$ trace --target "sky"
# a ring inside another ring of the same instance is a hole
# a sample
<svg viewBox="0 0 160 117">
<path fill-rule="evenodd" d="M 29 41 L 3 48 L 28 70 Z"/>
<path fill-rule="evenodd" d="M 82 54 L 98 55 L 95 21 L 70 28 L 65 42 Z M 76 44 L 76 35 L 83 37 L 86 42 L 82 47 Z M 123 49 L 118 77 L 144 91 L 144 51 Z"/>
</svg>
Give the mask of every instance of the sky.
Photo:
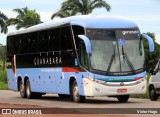
<svg viewBox="0 0 160 117">
<path fill-rule="evenodd" d="M 140 29 L 141 33 L 151 32 L 155 33 L 156 37 L 156 41 L 160 44 L 160 0 L 104 0 L 108 3 L 109 3 L 112 8 L 110 12 L 106 12 L 106 11 L 104 8 L 98 9 L 93 10 L 92 14 L 96 15 L 121 16 L 125 17 L 133 21 L 137 24 Z M 61 3 L 66 0 L 0 0 L 0 11 L 7 15 L 10 18 L 16 17 L 17 14 L 15 12 L 11 11 L 16 8 L 22 8 L 27 7 L 32 10 L 35 9 L 37 13 L 39 13 L 43 22 L 47 22 L 47 21 L 51 20 L 51 15 L 60 9 Z M 0 43 L 4 45 L 6 45 L 6 35 L 0 33 Z M 16 30 L 13 25 L 9 27 L 9 32 L 15 31 Z"/>
</svg>

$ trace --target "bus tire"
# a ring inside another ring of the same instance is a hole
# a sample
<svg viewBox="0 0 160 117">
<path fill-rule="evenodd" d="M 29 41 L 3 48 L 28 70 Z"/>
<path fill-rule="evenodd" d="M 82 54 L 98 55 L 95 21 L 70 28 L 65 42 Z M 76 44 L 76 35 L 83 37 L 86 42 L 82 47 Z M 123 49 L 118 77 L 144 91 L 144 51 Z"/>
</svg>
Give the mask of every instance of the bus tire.
<svg viewBox="0 0 160 117">
<path fill-rule="evenodd" d="M 26 90 L 25 86 L 22 81 L 21 79 L 20 82 L 19 87 L 20 85 L 19 89 L 21 98 L 26 98 Z"/>
<path fill-rule="evenodd" d="M 83 103 L 85 100 L 85 96 L 81 96 L 79 95 L 78 86 L 76 80 L 74 80 L 72 86 L 71 92 L 72 96 L 72 100 L 75 102 L 79 103 Z"/>
<path fill-rule="evenodd" d="M 32 96 L 36 99 L 38 99 L 42 98 L 42 93 L 33 93 L 34 96 Z"/>
<path fill-rule="evenodd" d="M 69 95 L 63 94 L 59 94 L 57 95 L 61 98 L 69 98 L 71 96 Z"/>
<path fill-rule="evenodd" d="M 34 94 L 35 93 L 31 92 L 30 82 L 28 78 L 26 81 L 26 96 L 29 100 L 30 99 L 34 98 Z"/>
<path fill-rule="evenodd" d="M 129 98 L 129 95 L 120 95 L 122 96 L 117 96 L 118 101 L 121 102 L 127 102 Z"/>
<path fill-rule="evenodd" d="M 156 93 L 154 86 L 150 86 L 149 89 L 149 97 L 151 101 L 157 101 L 158 97 L 158 95 Z"/>
</svg>

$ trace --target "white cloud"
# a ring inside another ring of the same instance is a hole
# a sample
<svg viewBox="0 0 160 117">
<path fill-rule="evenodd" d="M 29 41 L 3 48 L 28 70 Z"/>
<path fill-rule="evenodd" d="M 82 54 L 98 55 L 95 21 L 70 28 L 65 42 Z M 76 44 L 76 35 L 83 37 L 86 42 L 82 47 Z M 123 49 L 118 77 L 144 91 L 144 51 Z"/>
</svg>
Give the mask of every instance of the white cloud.
<svg viewBox="0 0 160 117">
<path fill-rule="evenodd" d="M 136 21 L 148 21 L 149 22 L 160 21 L 160 15 L 153 15 L 149 14 L 151 15 L 142 15 L 137 17 L 133 16 L 135 17 L 131 16 L 130 17 L 130 18 Z M 128 15 L 128 17 L 129 17 L 129 16 Z"/>
<path fill-rule="evenodd" d="M 16 13 L 11 10 L 13 9 L 5 8 L 0 8 L 0 12 L 1 11 L 8 17 L 10 18 L 13 17 L 11 18 L 16 17 L 17 14 Z"/>
<path fill-rule="evenodd" d="M 159 45 L 160 43 L 160 33 L 155 35 L 156 41 Z"/>
<path fill-rule="evenodd" d="M 0 33 L 0 44 L 5 45 L 6 45 L 6 35 Z"/>
<path fill-rule="evenodd" d="M 45 22 L 51 20 L 51 15 L 55 12 L 48 12 L 40 11 L 42 12 L 37 12 L 40 14 L 41 18 L 42 21 Z"/>
</svg>

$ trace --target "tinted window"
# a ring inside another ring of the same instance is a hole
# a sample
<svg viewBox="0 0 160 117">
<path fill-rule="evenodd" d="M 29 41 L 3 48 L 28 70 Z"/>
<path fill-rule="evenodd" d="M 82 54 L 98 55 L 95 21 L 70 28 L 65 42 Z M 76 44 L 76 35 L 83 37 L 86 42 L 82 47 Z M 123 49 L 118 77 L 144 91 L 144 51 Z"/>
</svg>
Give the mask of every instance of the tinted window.
<svg viewBox="0 0 160 117">
<path fill-rule="evenodd" d="M 23 35 L 19 35 L 20 43 L 20 48 L 19 46 L 20 51 L 20 55 L 21 54 L 27 53 L 28 47 L 28 34 L 21 34 Z"/>
<path fill-rule="evenodd" d="M 15 54 L 19 54 L 20 50 L 19 46 L 20 48 L 20 40 L 19 35 L 17 35 L 13 37 L 13 41 L 14 39 L 13 44 L 13 53 Z"/>
<path fill-rule="evenodd" d="M 59 40 L 60 32 L 60 28 L 55 28 L 57 29 L 50 29 L 49 32 L 49 51 L 59 51 Z"/>
<path fill-rule="evenodd" d="M 44 30 L 46 31 L 40 31 L 38 35 L 38 41 L 37 39 L 38 43 L 38 52 L 44 52 L 48 51 L 48 30 Z"/>
<path fill-rule="evenodd" d="M 77 51 L 79 58 L 80 56 L 80 50 L 79 52 L 80 48 L 80 46 L 79 48 L 81 39 L 79 39 L 78 35 L 84 35 L 84 28 L 80 26 L 75 26 L 77 25 L 73 26 L 72 26 L 75 40 Z"/>
<path fill-rule="evenodd" d="M 72 45 L 72 39 L 71 41 L 72 38 L 71 31 L 69 26 L 65 27 L 63 27 L 61 28 L 60 41 L 61 45 L 60 49 L 64 51 L 69 51 L 73 50 Z"/>
<path fill-rule="evenodd" d="M 75 62 L 74 57 L 74 53 L 73 49 L 74 51 L 73 41 L 70 28 L 69 26 L 65 27 L 61 27 L 60 36 L 60 48 L 62 60 L 62 66 L 74 66 L 74 60 Z"/>
<path fill-rule="evenodd" d="M 37 32 L 33 32 L 33 33 L 28 34 L 28 53 L 33 53 L 37 52 L 37 39 L 38 33 Z"/>
<path fill-rule="evenodd" d="M 7 55 L 12 55 L 14 51 L 13 50 L 13 45 L 14 39 L 13 41 L 13 36 L 8 36 L 7 39 Z"/>
<path fill-rule="evenodd" d="M 88 68 L 88 64 L 87 57 L 86 48 L 84 42 L 81 41 L 80 44 L 80 61 L 81 65 L 82 65 L 86 68 Z"/>
</svg>

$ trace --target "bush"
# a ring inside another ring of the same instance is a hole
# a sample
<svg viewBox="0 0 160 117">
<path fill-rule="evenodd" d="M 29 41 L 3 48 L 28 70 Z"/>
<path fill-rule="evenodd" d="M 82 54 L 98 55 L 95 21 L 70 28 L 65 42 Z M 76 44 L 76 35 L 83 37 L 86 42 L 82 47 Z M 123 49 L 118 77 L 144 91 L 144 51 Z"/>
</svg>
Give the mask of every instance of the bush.
<svg viewBox="0 0 160 117">
<path fill-rule="evenodd" d="M 8 89 L 8 85 L 0 81 L 0 90 L 7 90 Z"/>
<path fill-rule="evenodd" d="M 7 72 L 5 71 L 0 70 L 0 81 L 4 83 L 7 83 Z"/>
</svg>

